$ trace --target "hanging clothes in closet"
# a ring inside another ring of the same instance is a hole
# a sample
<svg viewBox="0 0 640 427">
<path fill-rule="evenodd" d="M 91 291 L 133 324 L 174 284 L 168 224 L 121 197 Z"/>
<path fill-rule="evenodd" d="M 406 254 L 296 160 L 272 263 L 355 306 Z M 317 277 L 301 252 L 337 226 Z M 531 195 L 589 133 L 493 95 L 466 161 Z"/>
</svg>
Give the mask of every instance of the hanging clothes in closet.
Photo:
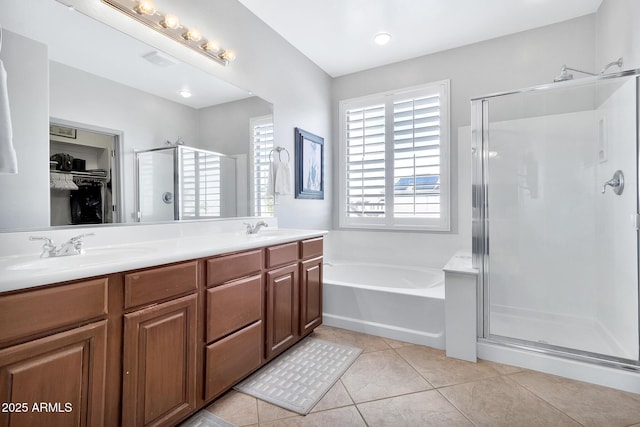
<svg viewBox="0 0 640 427">
<path fill-rule="evenodd" d="M 103 215 L 103 186 L 102 182 L 78 181 L 78 190 L 70 192 L 70 204 L 72 224 L 99 224 L 104 222 Z"/>
</svg>

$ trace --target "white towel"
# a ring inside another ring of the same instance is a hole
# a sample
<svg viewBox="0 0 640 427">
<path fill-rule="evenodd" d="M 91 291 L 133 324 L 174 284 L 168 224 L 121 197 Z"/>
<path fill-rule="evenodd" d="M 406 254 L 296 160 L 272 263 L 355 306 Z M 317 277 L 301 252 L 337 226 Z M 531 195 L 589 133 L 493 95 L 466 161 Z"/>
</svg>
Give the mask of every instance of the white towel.
<svg viewBox="0 0 640 427">
<path fill-rule="evenodd" d="M 274 196 L 274 191 L 276 179 L 276 172 L 280 163 L 279 159 L 274 159 L 270 161 L 269 167 L 267 185 L 266 196 Z"/>
<path fill-rule="evenodd" d="M 286 162 L 280 162 L 275 172 L 275 179 L 274 190 L 276 194 L 282 195 L 286 195 L 291 194 L 291 188 L 290 173 L 289 164 Z"/>
<path fill-rule="evenodd" d="M 0 174 L 17 174 L 18 170 L 17 159 L 12 139 L 13 137 L 9 104 L 7 84 L 7 74 L 1 59 L 0 62 Z"/>
</svg>

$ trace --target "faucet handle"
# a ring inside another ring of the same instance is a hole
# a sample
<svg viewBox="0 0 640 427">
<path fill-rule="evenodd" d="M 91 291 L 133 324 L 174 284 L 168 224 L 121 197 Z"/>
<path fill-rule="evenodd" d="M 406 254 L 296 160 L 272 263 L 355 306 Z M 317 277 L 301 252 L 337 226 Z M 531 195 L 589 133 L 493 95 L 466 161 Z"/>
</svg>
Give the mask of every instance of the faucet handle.
<svg viewBox="0 0 640 427">
<path fill-rule="evenodd" d="M 71 245 L 75 249 L 76 253 L 83 253 L 83 245 L 84 243 L 83 238 L 87 236 L 92 236 L 95 234 L 93 233 L 84 233 L 86 234 L 81 234 L 77 236 L 72 237 L 66 242 L 64 246 L 67 246 Z"/>
<path fill-rule="evenodd" d="M 604 194 L 607 186 L 611 186 L 613 190 L 616 195 L 621 195 L 624 189 L 624 173 L 620 170 L 616 170 L 612 178 L 604 183 L 602 187 L 601 193 Z"/>
<path fill-rule="evenodd" d="M 249 234 L 253 231 L 253 227 L 250 223 L 246 222 L 245 222 L 242 224 L 246 226 L 246 230 L 247 234 Z"/>
<path fill-rule="evenodd" d="M 45 242 L 42 248 L 42 252 L 40 256 L 42 258 L 51 256 L 55 256 L 56 248 L 55 244 L 54 244 L 53 240 L 47 237 L 37 236 L 29 236 L 29 240 L 33 241 L 40 240 L 46 241 Z"/>
<path fill-rule="evenodd" d="M 52 239 L 47 237 L 39 236 L 29 236 L 29 240 L 32 241 L 36 241 L 41 240 L 45 241 L 45 246 L 51 246 L 55 247 L 55 245 Z"/>
<path fill-rule="evenodd" d="M 71 242 L 82 242 L 82 239 L 85 237 L 89 236 L 93 236 L 96 234 L 94 233 L 85 233 L 77 236 L 72 237 L 68 240 Z"/>
</svg>

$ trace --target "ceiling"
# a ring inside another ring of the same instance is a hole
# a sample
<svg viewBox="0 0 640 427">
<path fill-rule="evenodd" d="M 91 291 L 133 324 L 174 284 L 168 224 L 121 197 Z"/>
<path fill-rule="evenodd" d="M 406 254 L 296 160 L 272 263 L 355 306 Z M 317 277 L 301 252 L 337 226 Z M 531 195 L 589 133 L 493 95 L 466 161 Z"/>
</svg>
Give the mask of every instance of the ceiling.
<svg viewBox="0 0 640 427">
<path fill-rule="evenodd" d="M 287 0 L 238 0 L 330 75 L 334 77 L 561 21 L 595 12 L 603 0 Z M 48 44 L 50 59 L 194 108 L 199 108 L 245 98 L 251 94 L 181 61 L 173 65 L 162 68 L 145 61 L 142 56 L 156 50 L 146 44 L 58 3 L 87 0 L 17 0 L 0 2 L 0 23 L 5 29 Z M 373 35 L 382 31 L 391 33 L 393 37 L 385 47 L 373 44 Z M 178 93 L 182 89 L 190 89 L 194 96 L 185 100 Z M 181 0 L 203 5 L 212 0 Z M 177 0 L 157 0 L 157 4 Z"/>
<path fill-rule="evenodd" d="M 238 0 L 247 8 L 331 76 L 335 77 L 457 47 L 559 22 L 595 12 L 603 0 L 320 0 Z M 374 34 L 385 32 L 392 34 L 392 40 L 385 46 L 378 46 L 373 41 Z"/>
</svg>

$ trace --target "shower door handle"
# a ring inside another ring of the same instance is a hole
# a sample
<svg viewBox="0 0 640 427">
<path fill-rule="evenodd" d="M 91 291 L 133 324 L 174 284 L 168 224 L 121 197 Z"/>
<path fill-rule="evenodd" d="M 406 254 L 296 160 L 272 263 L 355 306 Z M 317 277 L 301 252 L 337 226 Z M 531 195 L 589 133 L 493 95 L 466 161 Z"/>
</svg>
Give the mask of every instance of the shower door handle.
<svg viewBox="0 0 640 427">
<path fill-rule="evenodd" d="M 604 194 L 607 186 L 611 186 L 613 190 L 616 195 L 621 195 L 623 191 L 624 187 L 624 176 L 621 170 L 616 170 L 612 178 L 604 183 L 602 189 L 602 194 Z"/>
</svg>

